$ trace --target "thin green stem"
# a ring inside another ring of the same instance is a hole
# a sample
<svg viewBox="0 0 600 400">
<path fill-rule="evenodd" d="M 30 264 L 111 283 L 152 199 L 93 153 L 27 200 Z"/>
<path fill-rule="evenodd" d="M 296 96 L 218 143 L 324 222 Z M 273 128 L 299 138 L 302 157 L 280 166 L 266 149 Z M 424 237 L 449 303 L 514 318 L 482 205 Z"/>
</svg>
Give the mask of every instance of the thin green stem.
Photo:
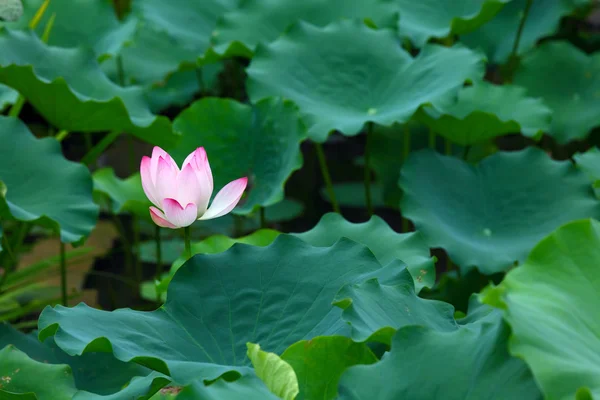
<svg viewBox="0 0 600 400">
<path fill-rule="evenodd" d="M 533 0 L 527 0 L 520 22 L 515 38 L 512 49 L 510 58 L 513 58 L 517 56 L 519 46 L 523 30 L 529 14 L 530 9 L 533 3 Z"/>
<path fill-rule="evenodd" d="M 127 233 L 123 224 L 117 215 L 111 213 L 112 218 L 115 225 L 123 243 L 123 251 L 125 258 L 125 271 L 127 275 L 132 276 L 133 274 L 133 264 L 131 254 L 131 246 L 128 238 Z"/>
<path fill-rule="evenodd" d="M 156 280 L 160 280 L 163 272 L 162 259 L 161 235 L 160 227 L 156 224 L 155 231 L 156 256 Z"/>
<path fill-rule="evenodd" d="M 205 91 L 205 84 L 203 76 L 203 72 L 201 67 L 196 67 L 195 71 L 196 75 L 197 82 L 199 87 L 199 92 L 200 96 L 204 95 Z"/>
<path fill-rule="evenodd" d="M 373 209 L 371 191 L 371 174 L 370 155 L 371 139 L 374 125 L 372 121 L 367 123 L 366 141 L 364 153 L 364 181 L 365 199 L 368 216 L 371 217 L 374 213 Z"/>
<path fill-rule="evenodd" d="M 88 166 L 95 162 L 105 149 L 109 147 L 116 139 L 120 135 L 120 131 L 115 130 L 109 133 L 98 143 L 94 147 L 90 149 L 86 155 L 82 158 L 81 163 Z"/>
<path fill-rule="evenodd" d="M 432 128 L 429 131 L 429 138 L 428 142 L 429 148 L 434 149 L 436 148 L 436 135 Z"/>
<path fill-rule="evenodd" d="M 142 273 L 141 260 L 139 252 L 140 244 L 140 238 L 139 223 L 137 215 L 132 215 L 132 222 L 133 240 L 134 242 L 132 247 L 130 250 L 132 253 L 132 257 L 134 261 L 134 266 L 135 278 L 136 282 L 141 283 L 142 279 Z"/>
<path fill-rule="evenodd" d="M 340 208 L 335 195 L 331 178 L 324 154 L 323 148 L 321 144 L 315 142 L 315 147 L 322 175 L 325 182 L 326 186 L 329 196 L 334 212 L 340 214 Z"/>
<path fill-rule="evenodd" d="M 267 226 L 267 224 L 265 214 L 265 209 L 266 208 L 262 207 L 260 209 L 260 223 L 261 229 L 265 229 Z"/>
<path fill-rule="evenodd" d="M 60 264 L 61 286 L 61 301 L 62 305 L 66 307 L 68 306 L 67 283 L 67 278 L 66 257 L 66 253 L 65 244 L 60 240 Z"/>
<path fill-rule="evenodd" d="M 452 153 L 452 143 L 449 139 L 445 139 L 445 154 L 447 155 L 451 155 Z"/>
<path fill-rule="evenodd" d="M 189 227 L 184 227 L 184 235 L 185 249 L 186 259 L 188 260 L 190 259 L 192 255 L 191 250 L 190 227 L 188 226 Z"/>
<path fill-rule="evenodd" d="M 10 117 L 18 117 L 26 101 L 24 97 L 21 95 L 19 95 L 16 102 L 12 105 L 8 113 L 9 118 Z"/>
<path fill-rule="evenodd" d="M 62 142 L 69 134 L 70 132 L 66 130 L 61 130 L 54 136 L 55 138 L 58 142 Z"/>
<path fill-rule="evenodd" d="M 471 147 L 472 146 L 468 145 L 464 147 L 463 151 L 463 155 L 462 159 L 466 161 L 468 157 Z"/>
</svg>

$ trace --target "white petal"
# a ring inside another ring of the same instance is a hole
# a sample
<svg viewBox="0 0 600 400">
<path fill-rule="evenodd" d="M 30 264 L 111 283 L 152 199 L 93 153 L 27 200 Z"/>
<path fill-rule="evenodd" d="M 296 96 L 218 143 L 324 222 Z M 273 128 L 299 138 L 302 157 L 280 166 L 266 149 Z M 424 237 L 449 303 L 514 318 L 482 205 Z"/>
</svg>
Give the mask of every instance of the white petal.
<svg viewBox="0 0 600 400">
<path fill-rule="evenodd" d="M 231 182 L 220 190 L 215 197 L 210 207 L 200 219 L 204 220 L 216 218 L 224 215 L 230 212 L 238 203 L 247 185 L 247 178 L 245 177 Z"/>
</svg>

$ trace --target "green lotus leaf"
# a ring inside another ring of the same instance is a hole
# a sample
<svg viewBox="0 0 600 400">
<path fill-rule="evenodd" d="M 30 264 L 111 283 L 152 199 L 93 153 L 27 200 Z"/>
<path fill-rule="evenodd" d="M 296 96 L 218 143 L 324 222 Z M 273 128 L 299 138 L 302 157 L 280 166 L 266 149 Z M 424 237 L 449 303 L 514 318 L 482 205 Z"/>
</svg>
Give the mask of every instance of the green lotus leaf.
<svg viewBox="0 0 600 400">
<path fill-rule="evenodd" d="M 281 359 L 290 364 L 294 369 L 300 384 L 300 392 L 295 400 L 312 399 L 322 399 L 327 400 L 336 398 L 338 382 L 343 372 L 351 366 L 361 364 L 373 364 L 379 360 L 365 343 L 354 343 L 351 339 L 341 336 L 320 336 L 307 341 L 301 341 L 292 345 L 281 355 Z"/>
<path fill-rule="evenodd" d="M 116 176 L 112 168 L 103 168 L 94 172 L 93 176 L 94 186 L 94 191 L 105 196 L 109 199 L 111 212 L 118 214 L 124 212 L 130 212 L 145 219 L 150 220 L 149 208 L 151 204 L 145 194 L 141 185 L 140 173 L 136 173 L 125 179 L 121 179 Z"/>
<path fill-rule="evenodd" d="M 275 41 L 265 46 L 260 45 L 247 71 L 249 78 L 247 87 L 250 98 L 254 101 L 271 96 L 281 96 L 292 100 L 298 105 L 309 126 L 308 134 L 311 139 L 322 142 L 332 130 L 337 130 L 346 135 L 357 135 L 368 120 L 383 125 L 407 121 L 420 106 L 454 94 L 462 87 L 465 81 L 477 79 L 483 75 L 483 64 L 481 56 L 459 45 L 450 48 L 434 45 L 425 46 L 415 59 L 399 45 L 396 34 L 390 30 L 372 30 L 359 21 L 345 20 L 321 28 L 300 22 Z"/>
<path fill-rule="evenodd" d="M 271 244 L 281 232 L 269 229 L 259 229 L 251 234 L 238 238 L 233 238 L 219 234 L 211 236 L 199 242 L 191 242 L 191 250 L 193 255 L 200 254 L 214 254 L 221 253 L 227 250 L 237 243 L 241 243 L 250 245 L 263 247 Z M 153 301 L 157 300 L 157 292 L 160 292 L 161 301 L 166 301 L 167 289 L 171 281 L 173 276 L 177 271 L 187 260 L 183 254 L 185 248 L 183 240 L 178 239 L 174 239 L 169 241 L 162 241 L 161 244 L 163 264 L 170 264 L 171 268 L 168 275 L 164 276 L 158 285 L 153 281 L 144 282 L 141 286 L 141 294 L 143 298 Z M 145 262 L 149 262 L 156 263 L 156 241 L 142 242 L 140 248 L 141 259 Z"/>
<path fill-rule="evenodd" d="M 16 102 L 18 97 L 18 92 L 7 86 L 0 84 L 0 113 L 6 108 Z"/>
<path fill-rule="evenodd" d="M 595 147 L 590 149 L 584 153 L 578 153 L 573 156 L 576 164 L 589 178 L 592 182 L 597 195 L 598 195 L 598 189 L 600 186 L 600 150 Z"/>
<path fill-rule="evenodd" d="M 237 6 L 239 0 L 209 0 L 197 2 L 190 2 L 186 0 L 175 0 L 166 2 L 161 0 L 132 1 L 132 14 L 139 22 L 132 40 L 121 50 L 120 54 L 124 73 L 130 83 L 146 84 L 163 81 L 168 75 L 177 71 L 185 65 L 195 66 L 198 60 L 202 60 L 204 54 L 209 48 L 209 39 L 219 17 Z M 109 66 L 113 71 L 116 66 L 112 61 Z"/>
<path fill-rule="evenodd" d="M 400 20 L 398 26 L 399 34 L 410 39 L 416 46 L 421 47 L 431 38 L 444 38 L 451 35 L 462 34 L 472 31 L 493 18 L 509 0 L 468 0 L 448 2 L 444 0 L 422 0 L 417 2 L 410 0 L 393 0 L 400 13 Z"/>
<path fill-rule="evenodd" d="M 143 88 L 122 88 L 110 82 L 99 68 L 91 51 L 82 48 L 72 49 L 48 47 L 31 32 L 3 30 L 0 34 L 0 82 L 8 85 L 19 92 L 54 126 L 70 131 L 87 132 L 96 132 L 117 130 L 130 133 L 145 141 L 165 147 L 174 145 L 179 137 L 172 132 L 171 124 L 167 117 L 158 117 L 150 112 L 143 96 Z"/>
<path fill-rule="evenodd" d="M 542 240 L 532 251 L 523 265 L 509 273 L 498 287 L 489 288 L 483 295 L 484 301 L 502 309 L 506 320 L 512 328 L 512 338 L 509 344 L 511 353 L 526 360 L 547 399 L 590 399 L 600 396 L 600 385 L 596 378 L 600 370 L 600 364 L 594 360 L 600 348 L 600 321 L 595 317 L 598 304 L 598 293 L 600 289 L 600 272 L 597 267 L 600 257 L 600 223 L 594 220 L 581 220 L 564 225 Z"/>
<path fill-rule="evenodd" d="M 336 292 L 345 284 L 358 282 L 374 277 L 387 282 L 397 280 L 396 275 L 403 265 L 396 263 L 382 268 L 370 251 L 362 245 L 343 239 L 331 247 L 319 248 L 310 246 L 294 236 L 280 235 L 270 246 L 260 247 L 237 244 L 224 253 L 212 255 L 196 255 L 178 270 L 169 286 L 166 304 L 154 312 L 144 312 L 125 309 L 109 312 L 93 309 L 82 303 L 72 309 L 59 306 L 45 309 L 40 317 L 40 340 L 52 336 L 59 347 L 69 354 L 76 355 L 92 351 L 112 352 L 118 360 L 136 362 L 170 376 L 179 384 L 187 384 L 198 379 L 213 380 L 227 372 L 245 375 L 251 371 L 246 353 L 246 342 L 260 343 L 265 350 L 278 354 L 295 342 L 321 335 L 345 334 L 349 328 L 340 318 L 341 310 L 331 304 Z"/>
<path fill-rule="evenodd" d="M 50 0 L 42 16 L 37 25 L 36 32 L 41 38 L 50 18 L 54 19 L 47 42 L 50 46 L 65 47 L 78 47 L 83 46 L 93 49 L 95 54 L 99 57 L 109 55 L 115 55 L 132 36 L 137 22 L 133 18 L 129 18 L 122 23 L 117 18 L 113 5 L 106 1 L 82 0 Z M 24 19 L 30 21 L 45 0 L 24 0 Z"/>
<path fill-rule="evenodd" d="M 417 118 L 435 132 L 460 145 L 468 146 L 509 133 L 516 133 L 520 132 L 525 136 L 537 139 L 550 128 L 551 111 L 541 100 L 527 97 L 525 89 L 517 86 L 507 85 L 498 86 L 484 81 L 463 89 L 459 93 L 456 100 L 446 101 L 446 104 L 438 103 L 433 106 L 426 106 L 419 111 Z"/>
<path fill-rule="evenodd" d="M 263 351 L 258 344 L 247 343 L 248 350 L 247 355 L 251 362 L 258 377 L 262 380 L 272 393 L 284 400 L 294 400 L 299 392 L 298 381 L 293 368 L 285 361 L 276 354 Z"/>
<path fill-rule="evenodd" d="M 332 245 L 341 238 L 344 237 L 365 245 L 370 249 L 381 264 L 386 265 L 396 260 L 400 260 L 407 264 L 407 268 L 413 278 L 417 293 L 424 287 L 432 287 L 435 282 L 435 266 L 428 247 L 419 233 L 410 233 L 400 234 L 391 229 L 385 221 L 377 216 L 371 217 L 369 221 L 362 223 L 352 223 L 347 221 L 340 215 L 336 213 L 329 213 L 324 215 L 316 226 L 309 231 L 294 235 L 314 246 L 323 247 Z"/>
<path fill-rule="evenodd" d="M 92 181 L 88 169 L 80 164 L 66 160 L 57 141 L 52 138 L 39 139 L 35 138 L 24 123 L 14 118 L 0 116 L 0 180 L 6 188 L 5 194 L 0 197 L 0 208 L 7 207 L 14 218 L 23 221 L 35 221 L 50 227 L 57 232 L 60 232 L 61 240 L 66 243 L 78 242 L 90 234 L 96 223 L 99 208 L 92 201 Z"/>
<path fill-rule="evenodd" d="M 510 0 L 494 18 L 471 33 L 461 36 L 460 41 L 473 48 L 478 48 L 484 50 L 491 63 L 502 64 L 507 61 L 512 51 L 516 35 L 528 0 Z M 584 4 L 590 2 L 586 0 L 580 1 L 564 0 L 546 0 L 542 1 L 533 1 L 520 38 L 517 54 L 521 55 L 532 49 L 541 38 L 554 35 L 557 31 L 562 18 L 572 13 Z"/>
<path fill-rule="evenodd" d="M 221 379 L 207 386 L 200 381 L 192 384 L 186 387 L 177 395 L 176 400 L 221 400 L 225 399 L 230 400 L 281 400 L 279 397 L 270 392 L 266 386 L 254 373 L 244 376 L 233 382 L 227 382 Z"/>
<path fill-rule="evenodd" d="M 300 2 L 292 0 L 249 0 L 241 2 L 239 7 L 223 15 L 217 24 L 212 34 L 213 51 L 219 55 L 226 57 L 239 56 L 251 58 L 256 47 L 260 43 L 269 43 L 276 39 L 290 26 L 298 20 L 302 20 L 316 26 L 325 26 L 334 21 L 342 19 L 368 19 L 376 25 L 390 28 L 394 26 L 397 19 L 396 6 L 392 1 L 370 0 L 307 0 Z"/>
<path fill-rule="evenodd" d="M 177 117 L 174 122 L 174 129 L 183 134 L 181 143 L 169 153 L 179 162 L 183 161 L 187 155 L 200 146 L 204 146 L 207 152 L 215 182 L 215 192 L 229 182 L 244 176 L 249 177 L 247 195 L 234 211 L 241 214 L 247 214 L 260 206 L 271 206 L 284 198 L 284 185 L 290 175 L 302 166 L 302 157 L 299 144 L 305 139 L 305 131 L 299 119 L 296 108 L 292 103 L 273 98 L 261 101 L 253 106 L 242 104 L 230 99 L 205 98 L 194 103 Z"/>
<path fill-rule="evenodd" d="M 348 285 L 341 289 L 336 296 L 334 304 L 345 310 L 341 317 L 352 326 L 352 339 L 357 342 L 376 341 L 389 345 L 395 332 L 402 327 L 410 325 L 419 325 L 431 327 L 439 331 L 451 331 L 457 329 L 457 325 L 454 319 L 454 308 L 447 303 L 419 298 L 416 294 L 409 275 L 405 273 L 401 280 L 393 285 L 382 285 L 375 279 L 353 285 Z"/>
<path fill-rule="evenodd" d="M 145 378 L 150 375 L 151 371 L 135 363 L 125 363 L 114 358 L 111 354 L 101 353 L 87 353 L 80 357 L 70 356 L 58 348 L 51 337 L 43 343 L 38 340 L 36 334 L 23 334 L 6 324 L 0 324 L 0 346 L 13 345 L 33 360 L 44 363 L 55 364 L 65 364 L 70 366 L 73 372 L 73 378 L 78 389 L 101 395 L 109 395 L 119 392 L 135 377 L 141 377 Z M 158 377 L 152 376 L 150 382 Z"/>
<path fill-rule="evenodd" d="M 552 124 L 548 133 L 562 144 L 578 139 L 584 139 L 592 128 L 600 126 L 600 111 L 595 105 L 600 99 L 600 55 L 596 54 L 589 56 L 583 52 L 567 42 L 560 41 L 543 43 L 524 58 L 515 74 L 514 82 L 526 88 L 529 95 L 543 98 L 544 102 L 553 110 Z"/>
<path fill-rule="evenodd" d="M 504 399 L 542 399 L 541 394 L 526 364 L 520 359 L 511 357 L 506 348 L 509 334 L 509 329 L 503 322 L 499 313 L 479 308 L 472 310 L 472 315 L 459 322 L 460 328 L 450 331 L 440 331 L 430 327 L 414 325 L 407 326 L 397 331 L 393 338 L 391 351 L 385 355 L 380 362 L 371 365 L 350 367 L 342 376 L 340 382 L 340 400 L 377 399 L 431 399 L 440 397 L 440 392 L 447 400 Z"/>
<path fill-rule="evenodd" d="M 214 63 L 205 65 L 201 68 L 181 70 L 173 73 L 166 80 L 146 86 L 146 93 L 150 107 L 153 112 L 159 112 L 171 107 L 185 107 L 193 100 L 195 95 L 202 90 L 203 94 L 215 92 L 219 81 L 219 76 L 224 70 L 224 63 Z"/>
<path fill-rule="evenodd" d="M 200 254 L 215 254 L 224 252 L 233 246 L 234 244 L 239 243 L 255 246 L 264 247 L 269 245 L 281 234 L 278 231 L 270 229 L 260 229 L 246 236 L 237 238 L 233 238 L 223 235 L 213 235 L 201 241 L 191 243 L 191 250 L 193 255 Z M 176 272 L 186 261 L 181 255 L 181 250 L 177 259 L 173 262 L 172 273 Z"/>
<path fill-rule="evenodd" d="M 516 152 L 500 152 L 486 158 L 477 165 L 471 165 L 456 158 L 444 156 L 431 151 L 422 151 L 412 154 L 402 171 L 400 185 L 404 192 L 401 208 L 406 217 L 412 220 L 430 247 L 442 247 L 460 267 L 464 274 L 474 266 L 487 275 L 508 270 L 517 262 L 522 262 L 538 241 L 562 224 L 577 219 L 600 215 L 600 205 L 595 198 L 586 176 L 568 161 L 559 162 L 553 160 L 541 150 L 534 148 Z"/>
<path fill-rule="evenodd" d="M 10 400 L 71 400 L 76 391 L 70 366 L 65 365 L 53 365 L 35 361 L 31 359 L 24 353 L 9 344 L 0 351 L 0 394 L 0 398 Z"/>
</svg>

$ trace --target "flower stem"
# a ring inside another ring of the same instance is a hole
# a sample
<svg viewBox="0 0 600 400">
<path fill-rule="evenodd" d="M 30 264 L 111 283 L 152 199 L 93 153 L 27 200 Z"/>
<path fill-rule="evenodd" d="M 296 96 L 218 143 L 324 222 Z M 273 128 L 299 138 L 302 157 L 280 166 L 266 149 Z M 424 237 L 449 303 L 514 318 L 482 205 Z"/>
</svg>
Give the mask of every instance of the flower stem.
<svg viewBox="0 0 600 400">
<path fill-rule="evenodd" d="M 102 152 L 112 144 L 120 134 L 122 132 L 116 130 L 109 133 L 99 142 L 87 152 L 82 159 L 81 163 L 88 166 L 95 162 L 98 157 L 102 154 Z"/>
<path fill-rule="evenodd" d="M 60 240 L 60 264 L 61 286 L 61 301 L 62 305 L 66 307 L 68 306 L 67 285 L 67 280 L 66 257 L 66 253 L 65 244 Z"/>
<path fill-rule="evenodd" d="M 516 34 L 511 53 L 511 57 L 517 57 L 518 49 L 520 42 L 523 30 L 531 7 L 533 3 L 533 0 L 527 0 L 519 26 Z"/>
<path fill-rule="evenodd" d="M 188 260 L 190 259 L 192 255 L 191 251 L 190 232 L 190 227 L 188 226 L 189 227 L 184 227 L 184 235 L 185 247 L 185 251 L 186 259 Z"/>
<path fill-rule="evenodd" d="M 431 130 L 430 128 L 429 135 L 429 140 L 428 142 L 429 148 L 434 149 L 436 148 L 436 135 L 432 128 Z"/>
<path fill-rule="evenodd" d="M 507 62 L 501 70 L 505 81 L 509 83 L 512 82 L 513 76 L 515 72 L 519 65 L 519 56 L 518 58 L 519 47 L 522 35 L 529 13 L 531 7 L 533 3 L 533 0 L 527 0 L 520 21 L 514 40 L 512 49 Z"/>
<path fill-rule="evenodd" d="M 69 134 L 70 132 L 66 130 L 61 130 L 56 134 L 55 138 L 58 142 L 62 142 Z"/>
<path fill-rule="evenodd" d="M 471 147 L 472 146 L 468 145 L 464 147 L 463 152 L 463 160 L 466 161 L 468 161 L 467 160 Z"/>
<path fill-rule="evenodd" d="M 260 207 L 260 227 L 261 229 L 265 229 L 267 226 L 265 214 L 265 207 Z"/>
<path fill-rule="evenodd" d="M 160 228 L 157 224 L 155 229 L 155 233 L 156 255 L 156 280 L 160 280 L 161 278 L 163 268 L 162 265 L 162 254 Z"/>
<path fill-rule="evenodd" d="M 134 261 L 134 265 L 135 279 L 138 284 L 142 282 L 142 272 L 141 261 L 139 252 L 140 244 L 140 239 L 139 224 L 138 217 L 134 214 L 132 217 L 133 244 L 132 248 L 128 250 L 132 251 L 132 257 Z"/>
<path fill-rule="evenodd" d="M 369 218 L 374 214 L 373 209 L 371 191 L 371 178 L 370 159 L 370 155 L 371 139 L 374 125 L 372 121 L 367 123 L 366 141 L 364 155 L 364 180 L 365 198 L 367 211 Z"/>
<path fill-rule="evenodd" d="M 340 208 L 336 198 L 332 183 L 331 177 L 327 165 L 322 145 L 315 142 L 315 147 L 318 158 L 321 171 L 329 196 L 334 212 L 340 214 Z"/>
<path fill-rule="evenodd" d="M 445 139 L 445 154 L 448 155 L 452 155 L 452 143 L 449 139 Z"/>
</svg>

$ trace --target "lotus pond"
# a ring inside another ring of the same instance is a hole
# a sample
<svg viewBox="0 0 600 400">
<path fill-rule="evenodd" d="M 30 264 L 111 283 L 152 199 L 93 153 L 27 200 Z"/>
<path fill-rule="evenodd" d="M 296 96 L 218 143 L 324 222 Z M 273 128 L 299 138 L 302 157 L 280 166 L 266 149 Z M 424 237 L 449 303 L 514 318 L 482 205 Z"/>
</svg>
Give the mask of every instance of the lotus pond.
<svg viewBox="0 0 600 400">
<path fill-rule="evenodd" d="M 600 3 L 587 0 L 0 0 L 0 400 L 196 400 L 335 400 L 535 400 L 600 399 L 600 13 Z"/>
</svg>

